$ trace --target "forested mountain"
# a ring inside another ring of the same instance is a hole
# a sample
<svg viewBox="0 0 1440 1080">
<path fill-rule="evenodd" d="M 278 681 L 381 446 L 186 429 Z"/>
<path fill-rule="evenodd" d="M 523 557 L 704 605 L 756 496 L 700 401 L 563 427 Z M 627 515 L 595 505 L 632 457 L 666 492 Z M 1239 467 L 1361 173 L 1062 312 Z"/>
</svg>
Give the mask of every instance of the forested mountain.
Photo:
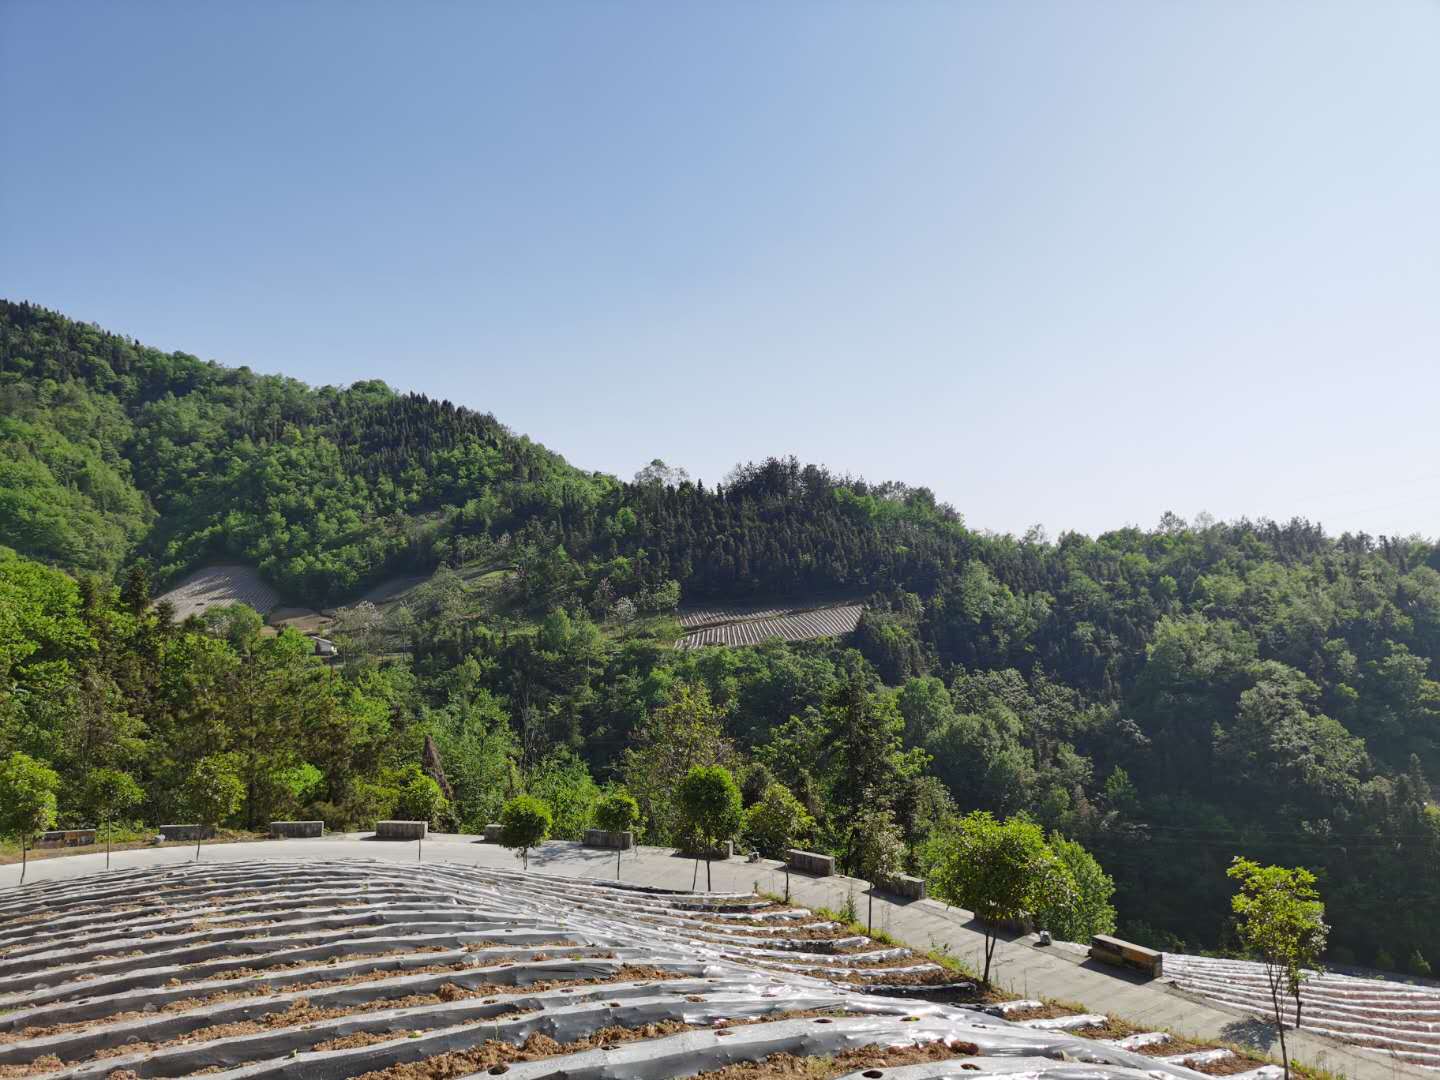
<svg viewBox="0 0 1440 1080">
<path fill-rule="evenodd" d="M 978 534 L 924 489 L 864 483 L 790 460 L 740 467 L 724 485 L 708 489 L 656 464 L 631 482 L 581 471 L 486 416 L 370 383 L 324 389 L 154 350 L 27 304 L 4 304 L 0 317 L 0 542 L 19 554 L 0 560 L 0 755 L 19 749 L 56 764 L 66 781 L 61 810 L 84 817 L 84 777 L 101 759 L 134 772 L 147 792 L 146 817 L 170 814 L 180 772 L 196 755 L 239 754 L 247 788 L 241 821 L 289 811 L 355 824 L 400 806 L 426 735 L 438 743 L 454 786 L 453 821 L 470 829 L 493 818 L 499 797 L 521 787 L 546 794 L 567 830 L 579 829 L 600 785 L 623 779 L 640 798 L 651 838 L 676 838 L 664 797 L 680 760 L 723 760 L 741 772 L 750 805 L 784 808 L 776 783 L 814 820 L 807 841 L 846 854 L 856 820 L 870 810 L 893 813 L 919 870 L 958 810 L 1023 813 L 1087 846 L 1115 878 L 1121 927 L 1149 940 L 1220 946 L 1227 936 L 1224 868 L 1235 853 L 1318 870 L 1340 959 L 1440 962 L 1440 818 L 1428 785 L 1440 772 L 1440 553 L 1430 541 L 1329 535 L 1307 522 L 1182 522 L 1051 540 Z M 399 572 L 440 572 L 407 602 L 381 614 L 362 605 L 341 612 L 342 668 L 320 666 L 294 633 L 265 638 L 242 611 L 174 627 L 148 607 L 149 584 L 220 558 L 254 563 L 292 601 L 347 603 L 364 586 Z M 870 598 L 854 640 L 679 652 L 666 614 L 679 599 L 736 602 L 842 593 Z M 481 607 L 455 567 L 502 567 L 505 605 Z"/>
</svg>

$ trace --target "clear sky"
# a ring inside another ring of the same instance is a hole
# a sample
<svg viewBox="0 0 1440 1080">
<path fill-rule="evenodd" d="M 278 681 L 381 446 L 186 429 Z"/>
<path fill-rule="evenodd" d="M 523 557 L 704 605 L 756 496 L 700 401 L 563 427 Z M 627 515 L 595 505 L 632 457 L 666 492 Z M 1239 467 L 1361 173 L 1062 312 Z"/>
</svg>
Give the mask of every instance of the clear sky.
<svg viewBox="0 0 1440 1080">
<path fill-rule="evenodd" d="M 787 452 L 867 477 L 929 485 L 978 528 L 1100 531 L 1176 513 L 1319 518 L 1329 529 L 1440 535 L 1440 20 L 1436 0 L 1081 2 L 718 2 L 124 3 L 0 0 L 0 296 L 32 300 L 158 346 L 328 384 L 373 377 L 485 410 L 586 467 L 628 475 L 657 455 L 713 482 L 738 461 Z"/>
</svg>

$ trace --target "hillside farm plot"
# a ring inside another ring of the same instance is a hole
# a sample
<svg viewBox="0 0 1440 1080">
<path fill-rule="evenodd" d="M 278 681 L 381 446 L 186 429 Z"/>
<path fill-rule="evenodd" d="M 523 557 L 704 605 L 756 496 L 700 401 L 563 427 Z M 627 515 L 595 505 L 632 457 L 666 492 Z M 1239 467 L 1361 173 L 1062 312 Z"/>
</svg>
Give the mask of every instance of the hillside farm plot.
<svg viewBox="0 0 1440 1080">
<path fill-rule="evenodd" d="M 458 865 L 268 860 L 130 870 L 0 892 L 0 1077 L 180 1077 L 407 1080 L 506 1074 L 510 1080 L 592 1077 L 809 1077 L 815 1080 L 884 1076 L 921 1080 L 973 1072 L 1071 1080 L 1080 1061 L 1086 1080 L 1197 1080 L 1197 1073 L 1109 1044 L 943 1004 L 886 994 L 948 973 L 901 948 L 888 948 L 815 915 L 747 894 L 691 894 Z"/>
<path fill-rule="evenodd" d="M 1301 989 L 1303 1030 L 1383 1052 L 1410 1063 L 1440 1070 L 1440 987 L 1329 973 L 1313 973 Z M 1255 962 L 1166 953 L 1163 968 L 1176 987 L 1230 1007 L 1269 1017 L 1272 1008 L 1263 966 Z M 1284 1001 L 1293 1023 L 1293 998 Z"/>
<path fill-rule="evenodd" d="M 174 588 L 156 598 L 157 602 L 170 602 L 174 607 L 176 620 L 180 621 L 192 615 L 200 615 L 210 608 L 236 603 L 244 603 L 265 616 L 279 605 L 280 598 L 276 591 L 263 581 L 255 568 L 243 565 L 216 565 L 194 571 Z"/>
<path fill-rule="evenodd" d="M 680 648 L 693 648 L 709 645 L 753 645 L 774 638 L 786 641 L 798 641 L 850 633 L 857 627 L 864 606 L 855 600 L 829 604 L 758 608 L 730 607 L 711 607 L 686 610 L 679 614 L 680 623 L 686 632 L 676 645 Z"/>
</svg>

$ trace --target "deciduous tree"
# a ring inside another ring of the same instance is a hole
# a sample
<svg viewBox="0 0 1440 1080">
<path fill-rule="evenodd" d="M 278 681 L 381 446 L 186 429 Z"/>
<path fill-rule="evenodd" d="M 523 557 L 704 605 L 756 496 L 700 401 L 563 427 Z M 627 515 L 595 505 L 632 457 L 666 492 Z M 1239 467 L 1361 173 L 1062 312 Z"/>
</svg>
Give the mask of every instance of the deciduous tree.
<svg viewBox="0 0 1440 1080">
<path fill-rule="evenodd" d="M 142 790 L 130 774 L 111 768 L 99 768 L 91 771 L 86 778 L 85 789 L 85 803 L 96 815 L 105 836 L 107 870 L 110 864 L 112 833 L 116 816 L 140 804 L 145 796 Z"/>
<path fill-rule="evenodd" d="M 707 890 L 712 889 L 711 865 L 714 847 L 738 833 L 743 820 L 742 799 L 739 787 L 730 771 L 722 766 L 694 766 L 686 775 L 675 794 L 684 823 L 703 851 L 707 869 Z"/>
<path fill-rule="evenodd" d="M 191 771 L 186 784 L 186 801 L 200 826 L 213 828 L 238 811 L 244 798 L 245 790 L 235 755 L 226 753 L 208 756 L 197 762 Z M 197 834 L 195 859 L 199 860 L 201 836 Z"/>
<path fill-rule="evenodd" d="M 56 793 L 60 785 L 60 779 L 53 769 L 17 750 L 0 767 L 0 835 L 20 840 L 22 850 L 22 869 L 20 881 L 24 882 L 28 860 L 28 848 L 37 834 L 53 827 L 56 821 L 57 803 Z"/>
<path fill-rule="evenodd" d="M 506 804 L 502 812 L 500 841 L 501 845 L 520 852 L 524 868 L 528 871 L 528 853 L 530 849 L 544 842 L 549 836 L 552 823 L 552 815 L 549 807 L 542 800 L 530 795 L 519 795 Z"/>
<path fill-rule="evenodd" d="M 1264 965 L 1287 1078 L 1290 1070 L 1281 997 L 1283 992 L 1292 995 L 1296 1005 L 1295 1027 L 1300 1027 L 1300 991 L 1308 969 L 1313 969 L 1325 947 L 1329 929 L 1324 920 L 1324 907 L 1315 888 L 1316 878 L 1308 869 L 1268 866 L 1237 856 L 1226 874 L 1240 886 L 1231 903 L 1242 945 Z"/>
<path fill-rule="evenodd" d="M 935 894 L 949 903 L 972 910 L 981 920 L 985 935 L 983 980 L 988 983 L 1000 924 L 1029 917 L 1043 909 L 1073 902 L 1074 887 L 1068 872 L 1046 842 L 1038 825 L 1019 817 L 1000 822 L 987 812 L 977 811 L 963 817 L 950 837 L 934 881 Z"/>
</svg>

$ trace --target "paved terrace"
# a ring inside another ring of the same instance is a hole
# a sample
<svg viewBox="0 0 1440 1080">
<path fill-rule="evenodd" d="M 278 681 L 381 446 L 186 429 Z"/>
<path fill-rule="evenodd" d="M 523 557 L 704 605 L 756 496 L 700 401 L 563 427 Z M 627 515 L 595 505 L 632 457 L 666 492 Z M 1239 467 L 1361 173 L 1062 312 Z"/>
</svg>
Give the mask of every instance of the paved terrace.
<svg viewBox="0 0 1440 1080">
<path fill-rule="evenodd" d="M 1075 951 L 1036 945 L 1033 935 L 999 942 L 992 973 L 997 984 L 1024 997 L 1041 997 L 1082 1004 L 1089 1010 L 1117 1015 L 1141 1027 L 1170 1030 L 1206 1041 L 1222 1040 L 1249 1045 L 1279 1055 L 1273 1025 L 1246 1013 L 1199 1000 L 1159 981 L 1146 981 L 1088 959 Z M 971 913 L 932 900 L 912 901 L 877 893 L 874 905 L 874 926 L 915 947 L 943 949 L 979 970 L 984 936 Z M 205 845 L 201 861 L 220 863 L 270 858 L 377 859 L 393 862 L 416 862 L 416 843 L 374 841 L 369 834 L 334 834 L 322 840 L 287 840 Z M 1435 1080 L 1436 1072 L 1301 1030 L 1286 1035 L 1293 1059 L 1360 1080 Z M 705 866 L 664 849 L 644 846 L 621 857 L 621 875 L 625 881 L 673 889 L 706 888 Z M 533 874 L 613 879 L 616 871 L 616 853 L 553 840 L 530 854 L 530 870 Z M 519 864 L 513 853 L 475 837 L 435 834 L 423 844 L 423 861 L 515 869 Z M 784 894 L 787 878 L 781 864 L 767 860 L 752 865 L 737 857 L 711 866 L 714 891 L 746 892 L 752 889 Z M 839 909 L 852 892 L 862 922 L 867 908 L 866 882 L 841 876 L 817 879 L 796 873 L 789 875 L 790 892 L 795 903 Z M 32 861 L 26 883 L 54 882 L 104 871 L 104 852 Z M 115 852 L 111 860 L 116 869 L 185 863 L 193 859 L 195 849 L 183 846 Z M 18 884 L 20 866 L 0 865 L 0 890 Z"/>
</svg>

